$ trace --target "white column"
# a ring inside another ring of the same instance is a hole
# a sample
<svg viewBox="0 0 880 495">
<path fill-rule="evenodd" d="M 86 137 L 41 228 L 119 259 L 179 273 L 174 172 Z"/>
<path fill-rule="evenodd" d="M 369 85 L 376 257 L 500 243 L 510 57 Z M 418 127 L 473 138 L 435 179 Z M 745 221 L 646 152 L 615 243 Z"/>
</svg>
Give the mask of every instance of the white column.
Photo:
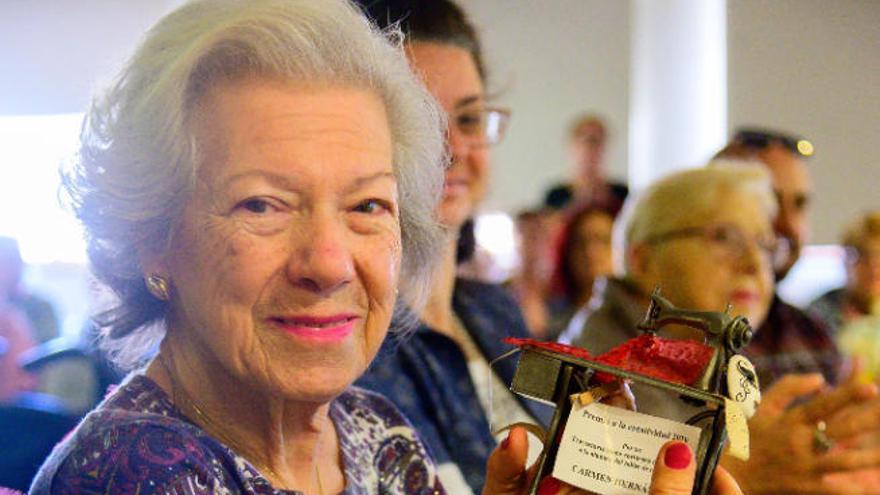
<svg viewBox="0 0 880 495">
<path fill-rule="evenodd" d="M 655 179 L 678 169 L 703 165 L 707 159 L 725 143 L 727 135 L 727 99 L 726 0 L 631 0 L 631 68 L 630 87 L 629 174 L 631 188 L 640 189 Z"/>
</svg>

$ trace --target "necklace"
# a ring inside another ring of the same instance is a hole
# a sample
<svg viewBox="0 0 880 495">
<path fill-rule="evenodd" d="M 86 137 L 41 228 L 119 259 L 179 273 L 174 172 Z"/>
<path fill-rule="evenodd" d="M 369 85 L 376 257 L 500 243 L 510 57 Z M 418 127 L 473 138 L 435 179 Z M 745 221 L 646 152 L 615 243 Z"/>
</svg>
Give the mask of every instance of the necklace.
<svg viewBox="0 0 880 495">
<path fill-rule="evenodd" d="M 161 351 L 157 356 L 160 364 L 168 376 L 172 390 L 172 402 L 179 406 L 184 405 L 193 412 L 198 419 L 198 423 L 206 430 L 214 434 L 224 443 L 230 446 L 234 451 L 242 454 L 255 466 L 261 471 L 267 472 L 280 482 L 283 478 L 266 463 L 260 460 L 251 450 L 247 449 L 228 434 L 225 429 L 212 420 L 190 397 L 186 390 L 178 384 L 175 375 Z M 319 495 L 324 495 L 323 485 L 317 461 L 314 466 Z M 169 347 L 168 352 L 173 361 Z M 181 407 L 181 412 L 187 413 Z"/>
</svg>

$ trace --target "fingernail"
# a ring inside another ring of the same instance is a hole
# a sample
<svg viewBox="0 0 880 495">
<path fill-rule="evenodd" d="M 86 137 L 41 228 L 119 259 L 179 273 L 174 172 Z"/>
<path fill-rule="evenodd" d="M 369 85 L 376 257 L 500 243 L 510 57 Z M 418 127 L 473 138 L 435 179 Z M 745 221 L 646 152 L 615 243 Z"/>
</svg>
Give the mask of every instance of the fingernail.
<svg viewBox="0 0 880 495">
<path fill-rule="evenodd" d="M 506 450 L 509 446 L 510 440 L 510 436 L 508 435 L 501 443 L 500 445 L 502 450 Z"/>
<path fill-rule="evenodd" d="M 542 479 L 538 487 L 537 491 L 537 495 L 553 495 L 557 494 L 560 490 L 562 485 L 560 481 L 555 478 L 551 476 L 547 476 Z"/>
<path fill-rule="evenodd" d="M 664 457 L 664 464 L 668 467 L 677 470 L 686 468 L 690 465 L 692 457 L 692 452 L 686 443 L 678 442 L 670 446 L 666 451 Z"/>
</svg>

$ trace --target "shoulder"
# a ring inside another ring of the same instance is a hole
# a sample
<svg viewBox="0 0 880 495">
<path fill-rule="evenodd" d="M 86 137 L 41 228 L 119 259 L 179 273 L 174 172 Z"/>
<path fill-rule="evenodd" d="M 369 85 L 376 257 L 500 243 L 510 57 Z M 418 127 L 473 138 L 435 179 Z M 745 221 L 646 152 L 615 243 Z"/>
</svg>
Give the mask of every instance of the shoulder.
<svg viewBox="0 0 880 495">
<path fill-rule="evenodd" d="M 845 289 L 839 288 L 826 292 L 809 303 L 807 307 L 808 311 L 817 311 L 822 313 L 826 313 L 831 311 L 838 310 L 843 302 L 845 293 Z"/>
<path fill-rule="evenodd" d="M 513 295 L 506 287 L 498 284 L 489 283 L 467 278 L 456 278 L 455 293 L 458 297 L 470 297 L 489 298 L 492 300 L 507 302 L 515 302 Z"/>
<path fill-rule="evenodd" d="M 777 297 L 776 297 L 771 305 L 765 325 L 770 324 L 776 332 L 791 332 L 824 336 L 829 335 L 828 329 L 825 323 L 815 315 L 790 304 Z"/>
<path fill-rule="evenodd" d="M 455 312 L 462 320 L 469 332 L 479 340 L 482 335 L 497 340 L 506 336 L 521 337 L 529 337 L 530 335 L 518 304 L 513 295 L 507 288 L 497 284 L 492 284 L 464 278 L 457 278 L 453 296 L 453 304 Z"/>
<path fill-rule="evenodd" d="M 104 493 L 111 489 L 120 493 L 160 493 L 175 486 L 189 489 L 188 493 L 223 493 L 226 475 L 219 467 L 223 465 L 198 429 L 178 419 L 157 414 L 114 409 L 105 409 L 90 413 L 71 435 L 54 450 L 41 469 L 32 488 L 32 493 Z"/>
<path fill-rule="evenodd" d="M 572 320 L 571 328 L 566 332 L 573 345 L 585 348 L 597 355 L 605 352 L 631 338 L 637 336 L 636 325 L 641 315 L 636 303 L 628 294 L 622 282 L 615 279 L 609 279 L 606 286 L 602 288 L 601 297 L 596 298 L 591 304 L 582 308 Z"/>
</svg>

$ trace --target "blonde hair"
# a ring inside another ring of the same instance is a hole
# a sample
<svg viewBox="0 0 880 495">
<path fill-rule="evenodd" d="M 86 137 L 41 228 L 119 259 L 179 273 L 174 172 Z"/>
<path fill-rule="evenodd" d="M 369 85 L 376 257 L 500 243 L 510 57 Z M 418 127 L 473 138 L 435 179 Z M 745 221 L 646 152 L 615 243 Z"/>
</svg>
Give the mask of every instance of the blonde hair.
<svg viewBox="0 0 880 495">
<path fill-rule="evenodd" d="M 400 291 L 411 306 L 418 306 L 428 293 L 431 273 L 442 244 L 442 231 L 434 217 L 443 182 L 445 117 L 435 101 L 411 71 L 402 48 L 402 35 L 395 29 L 383 33 L 370 24 L 358 8 L 344 0 L 198 0 L 185 4 L 153 25 L 112 87 L 94 102 L 83 126 L 78 165 L 64 177 L 69 202 L 85 227 L 90 261 L 96 277 L 114 292 L 119 303 L 96 318 L 105 333 L 104 346 L 118 353 L 118 362 L 133 367 L 163 336 L 167 303 L 151 296 L 145 287 L 139 252 L 163 253 L 186 196 L 195 183 L 198 146 L 186 122 L 201 96 L 217 83 L 252 76 L 319 84 L 343 84 L 374 91 L 384 103 L 392 136 L 394 169 L 400 193 L 400 213 L 403 253 Z"/>
<path fill-rule="evenodd" d="M 855 248 L 860 248 L 865 241 L 871 238 L 880 238 L 880 210 L 866 212 L 861 214 L 852 222 L 848 226 L 845 230 L 842 236 L 841 241 L 844 246 Z"/>
<path fill-rule="evenodd" d="M 735 206 L 722 203 L 722 199 L 730 192 L 738 192 L 754 198 L 771 220 L 777 212 L 777 203 L 773 194 L 771 178 L 765 167 L 748 162 L 728 160 L 724 163 L 710 162 L 711 166 L 676 172 L 657 181 L 627 202 L 622 213 L 616 234 L 617 251 L 625 256 L 629 247 L 645 242 L 649 238 L 697 222 L 722 208 Z M 627 267 L 630 260 L 623 258 L 623 268 Z"/>
</svg>

